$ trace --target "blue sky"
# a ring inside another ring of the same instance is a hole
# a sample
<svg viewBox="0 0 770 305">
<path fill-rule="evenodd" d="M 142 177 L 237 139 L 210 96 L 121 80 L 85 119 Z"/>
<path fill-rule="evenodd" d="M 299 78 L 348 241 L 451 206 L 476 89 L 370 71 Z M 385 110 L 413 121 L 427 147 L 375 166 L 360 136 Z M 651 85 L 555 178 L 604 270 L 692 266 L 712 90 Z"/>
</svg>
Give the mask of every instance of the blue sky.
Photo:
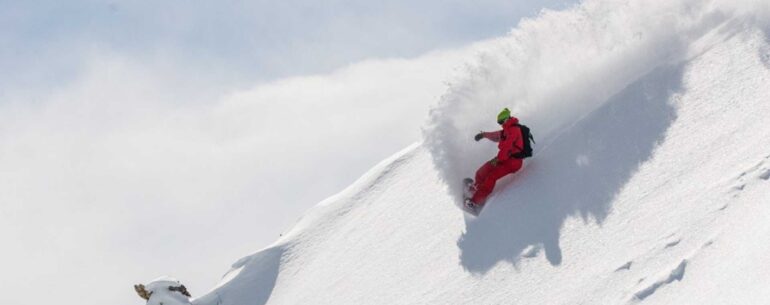
<svg viewBox="0 0 770 305">
<path fill-rule="evenodd" d="M 30 82 L 50 81 L 59 82 L 71 76 L 88 58 L 87 50 L 94 48 L 105 48 L 134 57 L 148 59 L 161 55 L 170 56 L 204 73 L 208 70 L 224 70 L 229 72 L 218 81 L 266 80 L 284 77 L 328 72 L 338 67 L 369 58 L 398 57 L 413 57 L 431 50 L 457 47 L 473 41 L 503 35 L 523 16 L 533 16 L 542 6 L 554 8 L 564 7 L 563 1 L 501 1 L 495 0 L 473 1 L 312 1 L 300 0 L 278 1 L 174 1 L 0 1 L 0 39 L 5 47 L 0 55 L 0 64 L 5 68 L 4 79 L 8 81 L 10 75 L 22 74 Z M 44 64 L 44 71 L 30 69 Z"/>
<path fill-rule="evenodd" d="M 437 102 L 453 69 L 475 54 L 471 43 L 505 35 L 524 16 L 535 16 L 543 7 L 564 8 L 564 1 L 385 1 L 0 1 L 0 164 L 0 187 L 0 237 L 11 251 L 2 253 L 0 285 L 20 293 L 0 295 L 2 304 L 40 304 L 76 299 L 79 304 L 140 303 L 129 285 L 166 274 L 180 278 L 198 296 L 214 285 L 232 262 L 272 242 L 311 206 L 344 188 L 376 163 L 418 140 L 429 107 Z M 56 287 L 48 294 L 29 299 L 35 287 Z M 85 301 L 78 289 L 89 289 L 94 294 Z"/>
</svg>

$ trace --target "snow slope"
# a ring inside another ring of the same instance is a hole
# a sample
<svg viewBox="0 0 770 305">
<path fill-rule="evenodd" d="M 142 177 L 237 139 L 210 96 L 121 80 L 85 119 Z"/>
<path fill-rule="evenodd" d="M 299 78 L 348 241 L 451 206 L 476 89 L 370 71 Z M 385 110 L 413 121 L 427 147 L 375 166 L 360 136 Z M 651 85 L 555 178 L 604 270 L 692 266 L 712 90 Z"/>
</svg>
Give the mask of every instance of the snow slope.
<svg viewBox="0 0 770 305">
<path fill-rule="evenodd" d="M 770 304 L 770 221 L 770 61 L 768 4 L 759 2 L 677 1 L 588 1 L 565 12 L 549 12 L 525 22 L 508 36 L 496 42 L 468 69 L 467 78 L 457 80 L 431 113 L 424 139 L 382 162 L 346 190 L 318 204 L 273 245 L 237 261 L 214 290 L 192 302 L 197 305 L 328 304 Z M 498 108 L 508 104 L 533 131 L 537 140 L 535 155 L 520 173 L 501 182 L 479 218 L 469 217 L 456 208 L 456 184 L 494 152 L 494 144 L 469 140 L 478 129 L 492 129 Z"/>
</svg>

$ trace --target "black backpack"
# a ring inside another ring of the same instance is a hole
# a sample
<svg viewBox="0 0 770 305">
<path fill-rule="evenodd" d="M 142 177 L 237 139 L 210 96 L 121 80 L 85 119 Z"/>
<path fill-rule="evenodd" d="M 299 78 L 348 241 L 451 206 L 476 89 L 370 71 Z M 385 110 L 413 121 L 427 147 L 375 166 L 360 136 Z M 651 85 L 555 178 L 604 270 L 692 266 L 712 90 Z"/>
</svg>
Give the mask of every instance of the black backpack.
<svg viewBox="0 0 770 305">
<path fill-rule="evenodd" d="M 517 124 L 520 129 L 522 137 L 524 138 L 523 143 L 524 147 L 519 149 L 520 151 L 511 156 L 518 159 L 524 159 L 532 156 L 532 143 L 535 143 L 534 139 L 531 133 L 529 128 L 525 125 Z M 515 147 L 518 148 L 520 147 Z"/>
</svg>

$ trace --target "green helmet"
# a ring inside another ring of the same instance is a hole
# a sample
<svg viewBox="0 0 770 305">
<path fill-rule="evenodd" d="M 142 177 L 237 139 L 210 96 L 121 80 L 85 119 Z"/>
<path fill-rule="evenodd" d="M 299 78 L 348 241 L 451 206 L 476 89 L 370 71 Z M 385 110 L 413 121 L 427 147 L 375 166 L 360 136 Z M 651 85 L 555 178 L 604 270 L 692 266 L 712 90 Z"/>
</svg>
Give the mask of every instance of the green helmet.
<svg viewBox="0 0 770 305">
<path fill-rule="evenodd" d="M 507 108 L 505 108 L 498 114 L 497 119 L 498 124 L 502 124 L 511 117 L 510 114 L 510 110 Z"/>
</svg>

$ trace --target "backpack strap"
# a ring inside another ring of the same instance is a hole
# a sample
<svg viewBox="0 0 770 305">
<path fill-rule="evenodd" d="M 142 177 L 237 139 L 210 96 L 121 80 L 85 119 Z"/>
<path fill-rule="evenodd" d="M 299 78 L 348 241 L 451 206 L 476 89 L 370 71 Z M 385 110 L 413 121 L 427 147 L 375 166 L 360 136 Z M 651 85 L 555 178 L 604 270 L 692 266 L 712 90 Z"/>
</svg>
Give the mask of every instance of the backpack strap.
<svg viewBox="0 0 770 305">
<path fill-rule="evenodd" d="M 524 148 L 522 147 L 517 146 L 516 143 L 520 138 L 521 137 L 518 137 L 512 141 L 512 144 L 513 148 L 517 149 L 519 151 L 516 153 L 512 155 L 514 155 L 519 153 L 523 151 Z M 521 125 L 517 123 L 513 126 L 519 127 L 520 131 L 521 134 Z"/>
</svg>

